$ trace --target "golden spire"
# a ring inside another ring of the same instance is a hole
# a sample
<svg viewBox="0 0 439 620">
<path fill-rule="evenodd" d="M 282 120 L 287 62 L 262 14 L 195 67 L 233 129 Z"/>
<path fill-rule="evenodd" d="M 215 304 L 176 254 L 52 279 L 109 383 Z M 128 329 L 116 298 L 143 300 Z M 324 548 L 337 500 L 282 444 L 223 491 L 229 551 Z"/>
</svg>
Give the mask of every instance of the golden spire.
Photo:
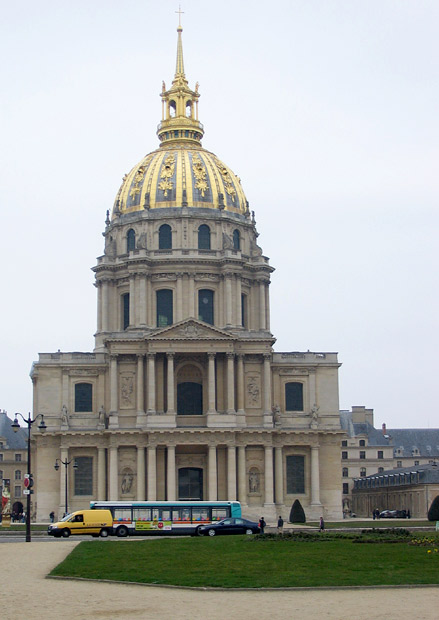
<svg viewBox="0 0 439 620">
<path fill-rule="evenodd" d="M 204 132 L 203 126 L 198 120 L 198 102 L 199 96 L 197 83 L 194 90 L 190 90 L 184 71 L 182 37 L 181 17 L 182 13 L 179 9 L 179 19 L 177 49 L 176 71 L 171 88 L 167 91 L 164 81 L 161 94 L 162 102 L 162 120 L 158 127 L 157 134 L 162 146 L 167 146 L 171 143 L 190 143 L 200 145 Z"/>
</svg>

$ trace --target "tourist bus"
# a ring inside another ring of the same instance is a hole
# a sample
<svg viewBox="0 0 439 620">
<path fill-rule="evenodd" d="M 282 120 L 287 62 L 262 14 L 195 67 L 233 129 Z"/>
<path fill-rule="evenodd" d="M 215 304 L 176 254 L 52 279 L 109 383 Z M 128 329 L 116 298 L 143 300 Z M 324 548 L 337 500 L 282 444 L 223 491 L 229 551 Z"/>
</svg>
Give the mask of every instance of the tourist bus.
<svg viewBox="0 0 439 620">
<path fill-rule="evenodd" d="M 136 501 L 132 502 L 122 501 L 90 501 L 90 509 L 109 509 L 113 516 L 113 533 L 120 537 L 131 535 L 162 534 L 170 535 L 174 534 L 197 535 L 197 529 L 200 525 L 204 525 L 221 520 L 228 517 L 241 517 L 241 504 L 236 501 L 218 501 L 214 502 L 202 501 Z"/>
</svg>

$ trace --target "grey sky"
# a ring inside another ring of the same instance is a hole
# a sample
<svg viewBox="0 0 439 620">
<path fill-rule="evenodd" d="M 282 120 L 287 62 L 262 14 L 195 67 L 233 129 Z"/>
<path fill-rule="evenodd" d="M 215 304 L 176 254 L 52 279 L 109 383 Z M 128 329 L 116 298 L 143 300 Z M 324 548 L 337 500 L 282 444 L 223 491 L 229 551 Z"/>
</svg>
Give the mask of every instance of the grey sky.
<svg viewBox="0 0 439 620">
<path fill-rule="evenodd" d="M 386 422 L 388 427 L 438 427 L 437 401 L 438 301 L 438 216 L 439 3 L 435 0 L 316 0 L 213 2 L 187 0 L 182 5 L 183 44 L 186 75 L 191 86 L 200 82 L 200 119 L 205 128 L 204 147 L 214 152 L 239 175 L 257 222 L 260 244 L 276 270 L 271 284 L 271 325 L 278 351 L 308 350 L 340 352 L 340 408 L 362 404 L 374 408 L 376 425 Z M 96 296 L 90 269 L 102 252 L 105 211 L 111 208 L 123 175 L 158 144 L 155 129 L 161 118 L 160 90 L 163 79 L 169 85 L 175 70 L 177 2 L 144 0 L 106 1 L 23 0 L 19 3 L 1 2 L 0 49 L 2 59 L 0 85 L 2 268 L 0 407 L 12 412 L 32 410 L 32 388 L 28 373 L 39 352 L 92 350 L 96 319 Z"/>
</svg>

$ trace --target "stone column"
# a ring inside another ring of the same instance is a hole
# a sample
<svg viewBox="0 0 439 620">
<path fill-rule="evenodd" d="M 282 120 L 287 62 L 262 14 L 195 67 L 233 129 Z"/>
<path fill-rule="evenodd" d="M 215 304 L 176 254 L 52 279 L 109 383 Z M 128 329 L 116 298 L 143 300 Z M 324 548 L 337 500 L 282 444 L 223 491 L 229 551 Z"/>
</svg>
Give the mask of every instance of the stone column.
<svg viewBox="0 0 439 620">
<path fill-rule="evenodd" d="M 136 424 L 137 428 L 142 428 L 146 423 L 146 417 L 144 399 L 144 355 L 137 355 L 137 419 Z"/>
<path fill-rule="evenodd" d="M 145 500 L 145 447 L 142 445 L 137 445 L 137 479 L 136 500 Z"/>
<path fill-rule="evenodd" d="M 175 446 L 168 444 L 167 451 L 167 501 L 176 501 L 176 469 L 175 450 Z"/>
<path fill-rule="evenodd" d="M 217 501 L 217 452 L 216 445 L 209 445 L 208 452 L 208 495 L 209 501 Z"/>
<path fill-rule="evenodd" d="M 283 454 L 282 447 L 277 446 L 275 449 L 275 500 L 277 505 L 283 505 L 284 501 L 283 492 Z"/>
<path fill-rule="evenodd" d="M 194 280 L 194 276 L 193 274 L 189 274 L 189 288 L 188 311 L 188 316 L 192 318 L 198 317 L 198 314 L 195 314 L 195 293 Z"/>
<path fill-rule="evenodd" d="M 142 274 L 139 281 L 139 322 L 141 326 L 147 326 L 147 301 L 146 278 L 144 274 Z"/>
<path fill-rule="evenodd" d="M 227 446 L 227 483 L 228 495 L 227 497 L 228 501 L 232 501 L 236 500 L 236 453 L 235 444 Z"/>
<path fill-rule="evenodd" d="M 183 320 L 183 289 L 182 285 L 183 273 L 177 273 L 176 296 L 177 294 L 176 305 L 176 322 Z"/>
<path fill-rule="evenodd" d="M 245 414 L 244 408 L 245 404 L 244 403 L 245 394 L 244 396 L 244 354 L 238 354 L 237 357 L 237 406 L 239 414 Z"/>
<path fill-rule="evenodd" d="M 102 304 L 101 308 L 102 312 L 102 331 L 105 332 L 109 330 L 108 319 L 109 299 L 108 285 L 109 287 L 108 281 L 104 280 L 102 283 Z"/>
<path fill-rule="evenodd" d="M 247 487 L 246 464 L 246 447 L 243 445 L 239 445 L 238 448 L 238 499 L 243 507 L 247 506 Z"/>
<path fill-rule="evenodd" d="M 319 446 L 312 446 L 311 449 L 311 505 L 321 505 L 320 498 L 319 466 Z"/>
<path fill-rule="evenodd" d="M 308 410 L 312 410 L 313 406 L 317 405 L 316 388 L 316 374 L 315 369 L 310 369 L 309 372 L 309 392 L 308 396 L 309 396 Z M 305 404 L 304 402 L 304 406 L 306 406 Z"/>
<path fill-rule="evenodd" d="M 100 333 L 102 330 L 102 293 L 103 285 L 102 281 L 98 281 L 96 284 L 97 290 L 97 333 Z"/>
<path fill-rule="evenodd" d="M 235 396 L 234 373 L 234 353 L 227 353 L 227 414 L 235 414 Z"/>
<path fill-rule="evenodd" d="M 155 375 L 155 353 L 148 353 L 147 356 L 148 361 L 147 376 L 148 385 L 147 398 L 147 412 L 149 416 L 156 413 Z"/>
<path fill-rule="evenodd" d="M 148 457 L 147 480 L 147 497 L 148 501 L 156 501 L 156 446 L 148 446 L 147 453 Z"/>
<path fill-rule="evenodd" d="M 106 500 L 106 467 L 105 452 L 105 448 L 101 447 L 98 447 L 98 456 L 97 477 L 98 475 L 97 484 L 97 498 L 100 502 Z"/>
<path fill-rule="evenodd" d="M 151 327 L 155 327 L 155 321 L 152 308 L 153 307 L 152 298 L 152 287 L 151 283 L 150 276 L 145 276 L 146 284 L 146 322 L 147 326 Z"/>
<path fill-rule="evenodd" d="M 118 447 L 115 445 L 111 445 L 109 449 L 109 501 L 118 501 Z"/>
<path fill-rule="evenodd" d="M 208 353 L 208 414 L 216 413 L 216 392 L 215 369 L 215 353 Z"/>
<path fill-rule="evenodd" d="M 118 366 L 117 355 L 110 355 L 110 401 L 109 424 L 109 429 L 118 429 Z"/>
<path fill-rule="evenodd" d="M 136 289 L 135 284 L 135 275 L 131 273 L 129 280 L 129 326 L 136 326 L 136 320 L 135 313 L 136 309 L 135 298 Z"/>
<path fill-rule="evenodd" d="M 259 285 L 259 326 L 261 330 L 266 330 L 266 318 L 265 295 L 265 282 L 260 280 Z"/>
<path fill-rule="evenodd" d="M 270 328 L 270 312 L 269 291 L 269 282 L 267 282 L 265 288 L 265 300 L 266 320 L 266 328 L 269 332 Z"/>
<path fill-rule="evenodd" d="M 269 506 L 273 505 L 274 501 L 273 476 L 273 450 L 272 446 L 264 446 L 265 456 L 265 501 L 264 506 Z"/>
<path fill-rule="evenodd" d="M 267 416 L 268 420 L 264 420 L 264 424 L 269 422 L 272 427 L 272 416 L 271 393 L 271 354 L 265 354 L 263 364 L 264 388 L 264 416 Z"/>
<path fill-rule="evenodd" d="M 168 353 L 167 356 L 167 414 L 175 414 L 175 400 L 174 395 L 175 391 L 174 380 L 174 353 Z"/>
<path fill-rule="evenodd" d="M 236 310 L 236 320 L 235 322 L 236 326 L 242 326 L 242 302 L 241 297 L 242 293 L 241 284 L 241 276 L 237 274 L 236 277 L 236 306 L 235 304 Z"/>
<path fill-rule="evenodd" d="M 233 277 L 231 273 L 225 273 L 225 294 L 226 316 L 226 326 L 232 326 L 232 277 Z"/>
</svg>

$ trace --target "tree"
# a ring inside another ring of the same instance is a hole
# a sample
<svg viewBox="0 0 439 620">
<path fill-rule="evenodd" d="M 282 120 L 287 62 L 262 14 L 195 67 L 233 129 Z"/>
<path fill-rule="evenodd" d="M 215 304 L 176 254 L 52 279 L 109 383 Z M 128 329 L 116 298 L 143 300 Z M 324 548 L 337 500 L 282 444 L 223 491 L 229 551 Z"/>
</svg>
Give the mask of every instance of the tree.
<svg viewBox="0 0 439 620">
<path fill-rule="evenodd" d="M 306 523 L 306 520 L 305 513 L 301 504 L 299 500 L 297 499 L 296 499 L 293 504 L 290 513 L 289 521 L 292 523 Z"/>
<path fill-rule="evenodd" d="M 434 499 L 429 509 L 428 514 L 428 520 L 431 521 L 439 521 L 439 495 L 434 498 Z"/>
</svg>

